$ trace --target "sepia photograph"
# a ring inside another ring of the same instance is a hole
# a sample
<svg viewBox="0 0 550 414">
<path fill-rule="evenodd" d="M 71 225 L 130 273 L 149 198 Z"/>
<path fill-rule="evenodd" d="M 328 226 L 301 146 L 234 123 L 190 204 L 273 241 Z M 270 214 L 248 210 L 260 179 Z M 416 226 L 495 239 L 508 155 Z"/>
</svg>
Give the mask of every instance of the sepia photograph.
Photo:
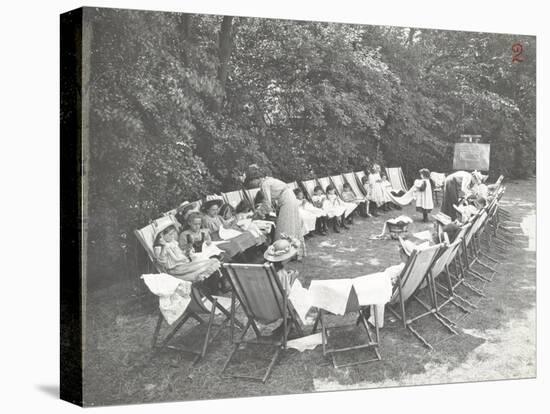
<svg viewBox="0 0 550 414">
<path fill-rule="evenodd" d="M 95 406 L 220 399 L 532 378 L 537 377 L 536 284 L 537 183 L 536 134 L 537 39 L 536 35 L 320 21 L 94 7 L 85 7 L 60 14 L 61 230 L 61 398 L 77 405 Z"/>
</svg>

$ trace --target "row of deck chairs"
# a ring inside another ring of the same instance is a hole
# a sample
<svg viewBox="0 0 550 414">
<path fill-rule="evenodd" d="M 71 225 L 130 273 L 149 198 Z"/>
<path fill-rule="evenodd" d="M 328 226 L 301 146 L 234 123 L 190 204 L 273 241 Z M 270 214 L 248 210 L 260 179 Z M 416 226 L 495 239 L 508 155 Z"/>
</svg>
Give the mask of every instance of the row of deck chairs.
<svg viewBox="0 0 550 414">
<path fill-rule="evenodd" d="M 313 191 L 316 186 L 320 185 L 324 193 L 328 185 L 331 184 L 335 187 L 337 195 L 341 195 L 345 183 L 349 184 L 353 193 L 358 198 L 363 198 L 366 194 L 361 181 L 365 175 L 365 171 L 357 171 L 314 179 L 306 180 L 300 182 L 296 181 L 287 184 L 293 190 L 299 188 L 303 191 L 305 196 L 310 200 L 313 195 Z M 222 193 L 218 195 L 215 194 L 206 196 L 204 200 L 221 199 L 235 209 L 243 200 L 248 202 L 254 210 L 254 201 L 260 189 L 260 188 L 238 190 Z M 394 168 L 385 168 L 388 178 L 394 189 L 399 190 L 407 191 L 408 189 L 401 167 Z M 177 209 L 173 209 L 164 213 L 165 216 L 176 214 Z M 202 200 L 197 200 L 192 203 L 199 209 L 202 204 Z"/>
<path fill-rule="evenodd" d="M 388 310 L 403 323 L 404 328 L 408 330 L 428 348 L 434 348 L 412 325 L 431 315 L 453 335 L 458 335 L 457 324 L 442 313 L 445 306 L 453 305 L 465 313 L 471 313 L 478 306 L 457 293 L 461 286 L 480 296 L 485 296 L 484 292 L 472 284 L 471 278 L 486 283 L 491 282 L 498 271 L 493 267 L 500 261 L 488 254 L 489 246 L 505 250 L 505 245 L 510 243 L 501 225 L 499 202 L 505 192 L 503 187 L 498 189 L 492 202 L 464 224 L 453 242 L 449 243 L 447 236 L 444 232 L 438 245 L 413 250 L 399 277 L 390 301 L 387 306 Z M 259 378 L 243 375 L 236 376 L 267 381 L 281 351 L 285 349 L 291 324 L 301 333 L 303 329 L 287 297 L 288 289 L 282 285 L 270 265 L 225 264 L 233 287 L 233 303 L 241 302 L 248 321 L 245 329 L 234 343 L 234 347 L 222 369 L 224 373 L 235 354 L 244 343 L 264 344 L 275 346 L 273 356 L 263 376 Z M 364 343 L 342 348 L 329 348 L 327 342 L 329 333 L 323 317 L 327 312 L 320 309 L 312 333 L 321 324 L 323 355 L 332 356 L 335 367 L 334 354 L 369 347 L 373 348 L 376 356 L 372 359 L 339 366 L 348 366 L 380 359 L 378 322 L 375 315 L 375 333 L 371 333 L 362 308 L 351 308 L 359 313 L 357 325 L 366 331 L 367 338 Z M 255 322 L 271 322 L 281 318 L 286 322 L 278 338 L 265 340 Z M 417 301 L 425 311 L 415 315 L 410 314 L 408 310 L 410 301 Z M 419 292 L 425 284 L 429 300 L 421 299 Z M 251 340 L 245 340 L 249 328 L 253 329 L 256 337 Z M 231 319 L 235 320 L 234 304 Z"/>
<path fill-rule="evenodd" d="M 389 311 L 402 321 L 404 327 L 431 349 L 431 344 L 414 329 L 413 324 L 428 316 L 433 316 L 453 334 L 458 334 L 455 323 L 441 312 L 445 306 L 452 304 L 467 314 L 477 306 L 456 292 L 463 287 L 480 296 L 486 296 L 482 288 L 474 285 L 473 280 L 486 284 L 492 280 L 497 271 L 494 267 L 499 261 L 485 249 L 493 245 L 503 252 L 510 241 L 500 217 L 508 218 L 508 213 L 501 209 L 499 203 L 505 189 L 500 185 L 493 201 L 466 223 L 452 244 L 443 238 L 439 244 L 425 249 L 414 250 L 402 271 L 388 307 Z M 227 270 L 232 288 L 231 310 L 227 310 L 211 297 L 207 298 L 213 306 L 206 306 L 199 285 L 193 291 L 192 304 L 158 346 L 158 339 L 162 323 L 160 314 L 153 337 L 154 350 L 168 348 L 175 333 L 190 318 L 205 324 L 199 314 L 209 315 L 208 327 L 201 351 L 197 355 L 195 362 L 205 356 L 208 344 L 214 339 L 210 335 L 213 324 L 215 309 L 219 309 L 226 318 L 221 327 L 231 320 L 231 336 L 234 346 L 222 370 L 226 371 L 236 352 L 246 343 L 264 344 L 274 347 L 274 353 L 265 373 L 259 377 L 248 375 L 235 375 L 265 382 L 271 373 L 282 350 L 285 350 L 291 325 L 300 333 L 303 328 L 288 298 L 289 287 L 282 285 L 272 265 L 238 264 L 225 263 L 223 267 Z M 324 312 L 320 312 L 313 328 L 314 332 L 320 322 L 323 340 L 323 352 L 325 356 L 344 351 L 349 351 L 367 346 L 373 348 L 380 360 L 378 323 L 376 323 L 376 335 L 371 335 L 365 317 L 361 316 L 361 326 L 367 331 L 368 343 L 342 349 L 328 348 L 326 341 L 328 329 L 323 320 Z M 155 226 L 162 224 L 156 221 L 146 228 L 136 231 L 136 235 L 147 251 L 160 273 L 164 270 L 156 261 L 152 248 Z M 257 325 L 272 322 L 283 319 L 283 328 L 279 335 L 265 337 Z M 414 316 L 408 314 L 407 307 L 411 300 L 419 302 L 426 311 Z M 240 304 L 248 321 L 244 326 L 237 319 L 236 309 Z M 426 284 L 430 296 L 427 301 L 419 297 L 419 287 Z M 245 339 L 250 328 L 255 333 L 255 339 Z M 235 340 L 235 327 L 242 327 L 242 333 Z M 357 173 L 348 173 L 347 180 L 350 174 L 360 183 Z M 170 215 L 158 220 L 175 220 Z M 328 177 L 331 183 L 338 180 L 334 177 Z M 303 182 L 304 187 L 308 186 L 307 182 Z"/>
</svg>

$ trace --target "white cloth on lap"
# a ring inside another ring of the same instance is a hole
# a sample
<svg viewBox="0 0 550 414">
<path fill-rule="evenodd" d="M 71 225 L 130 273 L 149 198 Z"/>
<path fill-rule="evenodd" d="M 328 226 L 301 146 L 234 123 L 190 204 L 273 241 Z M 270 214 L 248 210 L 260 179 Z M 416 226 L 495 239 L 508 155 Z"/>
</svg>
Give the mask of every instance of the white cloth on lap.
<svg viewBox="0 0 550 414">
<path fill-rule="evenodd" d="M 159 308 L 167 323 L 170 325 L 182 315 L 190 302 L 191 282 L 185 281 L 164 273 L 158 274 L 144 274 L 141 277 L 146 285 L 152 293 L 159 297 Z"/>
</svg>

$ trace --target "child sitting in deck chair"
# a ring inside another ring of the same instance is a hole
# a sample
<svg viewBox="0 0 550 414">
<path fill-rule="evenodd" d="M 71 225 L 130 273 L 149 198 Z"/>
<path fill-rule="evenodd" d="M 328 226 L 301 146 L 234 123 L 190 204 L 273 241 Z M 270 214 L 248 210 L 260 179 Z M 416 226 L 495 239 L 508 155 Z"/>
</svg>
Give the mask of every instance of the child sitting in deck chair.
<svg viewBox="0 0 550 414">
<path fill-rule="evenodd" d="M 201 228 L 202 224 L 202 215 L 198 212 L 190 212 L 185 217 L 185 219 L 189 228 L 180 233 L 179 240 L 179 247 L 189 256 L 193 253 L 201 253 L 203 244 L 210 245 L 212 241 L 208 230 Z"/>
<path fill-rule="evenodd" d="M 323 192 L 321 186 L 315 186 L 313 191 L 312 200 L 313 205 L 317 208 L 321 209 L 327 214 L 328 220 L 332 223 L 334 232 L 336 233 L 340 233 L 339 226 L 343 227 L 348 229 L 344 222 L 345 207 L 337 205 L 333 203 L 329 203 L 327 197 Z"/>
<path fill-rule="evenodd" d="M 358 198 L 353 191 L 351 187 L 348 183 L 344 183 L 341 195 L 343 201 L 349 203 L 354 203 L 358 207 L 360 215 L 364 217 L 367 216 L 366 209 L 366 202 L 364 198 Z M 355 214 L 355 210 L 350 216 L 351 218 Z"/>
<path fill-rule="evenodd" d="M 216 259 L 209 259 L 192 262 L 191 259 L 180 247 L 177 240 L 178 233 L 174 226 L 169 226 L 157 235 L 154 245 L 154 250 L 158 261 L 166 270 L 169 274 L 187 281 L 194 282 L 200 282 L 208 278 L 219 270 L 221 266 L 220 261 Z"/>
<path fill-rule="evenodd" d="M 344 214 L 342 215 L 342 219 L 343 227 L 347 229 L 345 223 L 353 224 L 353 214 L 356 208 L 357 208 L 357 204 L 352 202 L 346 202 L 336 194 L 336 188 L 331 184 L 326 187 L 326 194 L 327 198 L 325 202 L 329 207 L 329 209 L 337 209 L 344 208 Z"/>
<path fill-rule="evenodd" d="M 326 212 L 322 208 L 318 208 L 306 200 L 302 190 L 297 187 L 294 191 L 299 204 L 299 208 L 306 230 L 311 231 L 315 230 L 319 235 L 326 235 L 328 231 L 328 217 Z"/>
</svg>

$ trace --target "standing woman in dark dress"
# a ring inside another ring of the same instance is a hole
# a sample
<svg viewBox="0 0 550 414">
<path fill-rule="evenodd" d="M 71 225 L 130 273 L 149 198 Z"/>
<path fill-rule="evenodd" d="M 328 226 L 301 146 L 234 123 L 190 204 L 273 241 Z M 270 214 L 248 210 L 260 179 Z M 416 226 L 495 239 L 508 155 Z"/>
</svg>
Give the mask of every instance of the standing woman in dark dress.
<svg viewBox="0 0 550 414">
<path fill-rule="evenodd" d="M 476 171 L 470 173 L 466 171 L 458 171 L 452 174 L 451 174 L 445 179 L 441 212 L 449 216 L 454 221 L 457 216 L 457 212 L 453 206 L 454 205 L 458 205 L 459 199 L 466 198 L 475 193 L 475 189 L 483 181 L 480 173 Z"/>
<path fill-rule="evenodd" d="M 278 240 L 282 238 L 281 235 L 285 235 L 298 240 L 299 244 L 297 256 L 300 259 L 305 256 L 305 247 L 303 234 L 302 230 L 303 226 L 299 211 L 299 204 L 293 191 L 285 182 L 272 177 L 266 176 L 256 165 L 250 166 L 246 175 L 245 185 L 249 188 L 253 188 L 260 187 L 265 199 L 265 206 L 269 209 L 273 209 L 274 203 L 278 209 L 274 239 Z"/>
</svg>

